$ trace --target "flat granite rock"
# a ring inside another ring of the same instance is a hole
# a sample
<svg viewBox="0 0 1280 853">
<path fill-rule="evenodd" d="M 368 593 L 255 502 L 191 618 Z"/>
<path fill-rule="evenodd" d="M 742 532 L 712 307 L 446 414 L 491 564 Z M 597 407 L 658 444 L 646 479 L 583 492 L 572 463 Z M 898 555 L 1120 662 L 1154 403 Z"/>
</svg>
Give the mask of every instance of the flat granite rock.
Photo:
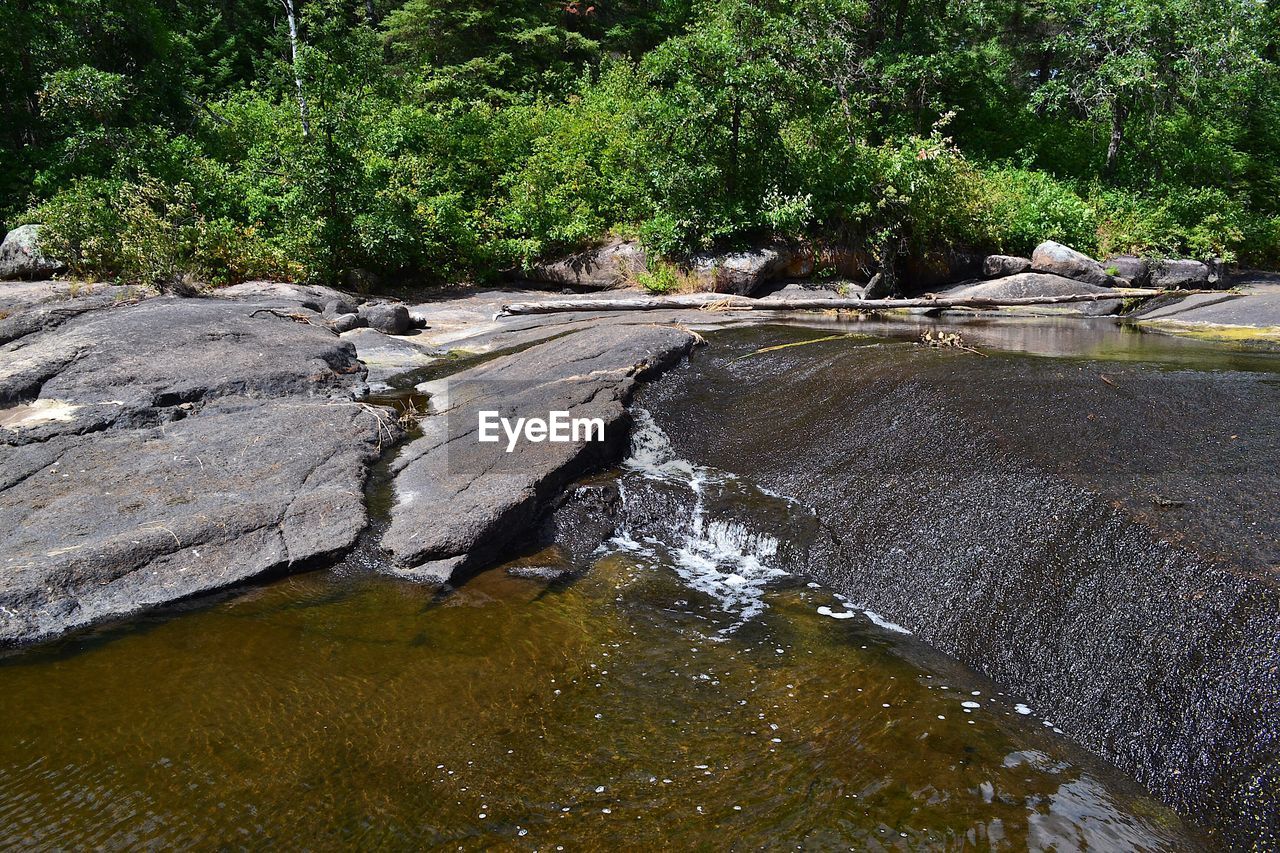
<svg viewBox="0 0 1280 853">
<path fill-rule="evenodd" d="M 54 435 L 95 430 L 111 426 L 147 426 L 171 416 L 178 405 L 197 405 L 208 398 L 230 395 L 274 397 L 288 394 L 350 396 L 365 374 L 353 346 L 322 325 L 300 323 L 250 305 L 214 299 L 181 299 L 164 297 L 133 305 L 90 312 L 68 320 L 53 332 L 27 336 L 0 347 L 0 441 L 15 443 L 46 439 Z M 38 403 L 55 408 L 59 416 L 39 418 L 22 411 L 15 427 L 13 409 Z"/>
<path fill-rule="evenodd" d="M 353 348 L 326 326 L 259 303 L 222 299 L 156 297 L 137 304 L 98 307 L 0 347 L 0 643 L 29 642 L 338 553 L 349 547 L 368 523 L 362 494 L 368 466 L 402 434 L 390 412 L 353 402 L 363 392 L 365 371 Z"/>
<path fill-rule="evenodd" d="M 414 580 L 444 584 L 457 572 L 480 565 L 533 525 L 542 507 L 571 480 L 589 470 L 616 460 L 627 446 L 629 421 L 626 406 L 640 381 L 678 362 L 696 343 L 695 335 L 675 327 L 651 326 L 602 326 L 578 331 L 493 360 L 425 388 L 432 393 L 434 415 L 422 421 L 422 436 L 410 442 L 392 464 L 396 501 L 382 544 L 399 567 L 393 573 Z M 508 454 L 505 439 L 495 444 L 478 442 L 478 411 L 496 409 L 504 417 L 548 417 L 551 411 L 567 412 L 570 418 L 600 418 L 605 425 L 603 441 L 520 443 Z"/>
<path fill-rule="evenodd" d="M 0 643 L 29 642 L 283 569 L 347 549 L 367 523 L 363 494 L 366 465 L 374 460 L 395 426 L 360 404 L 288 398 L 265 401 L 236 397 L 212 402 L 200 415 L 149 429 L 114 430 L 87 435 L 62 435 L 40 443 L 0 447 Z"/>
<path fill-rule="evenodd" d="M 1269 278 L 1243 282 L 1236 286 L 1236 293 L 1195 294 L 1189 295 L 1176 302 L 1165 303 L 1136 315 L 1137 322 L 1142 328 L 1173 334 L 1275 347 L 1280 344 L 1280 283 Z"/>
<path fill-rule="evenodd" d="M 102 283 L 85 283 L 47 280 L 30 282 L 9 282 L 0 284 L 0 346 L 24 336 L 53 329 L 70 319 L 90 311 L 134 302 L 154 295 L 154 291 L 140 287 Z"/>
</svg>

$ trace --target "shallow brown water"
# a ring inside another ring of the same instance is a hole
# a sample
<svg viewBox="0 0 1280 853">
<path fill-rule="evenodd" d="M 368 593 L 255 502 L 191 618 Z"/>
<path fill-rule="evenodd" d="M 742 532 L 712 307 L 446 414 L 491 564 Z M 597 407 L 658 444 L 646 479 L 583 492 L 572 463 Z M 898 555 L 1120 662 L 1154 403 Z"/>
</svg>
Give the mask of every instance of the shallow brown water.
<svg viewBox="0 0 1280 853">
<path fill-rule="evenodd" d="M 725 633 L 738 619 L 660 568 L 608 556 L 581 582 L 558 588 L 489 571 L 440 602 L 419 588 L 388 580 L 317 573 L 286 580 L 175 618 L 156 616 L 112 632 L 9 658 L 0 669 L 0 713 L 7 722 L 0 750 L 0 814 L 6 845 L 38 847 L 232 846 L 520 848 L 689 847 L 952 847 L 984 845 L 1173 849 L 1190 843 L 1170 812 L 1076 750 L 981 679 L 864 619 L 821 616 L 818 605 L 845 611 L 828 593 L 792 582 L 766 592 L 764 613 Z"/>
</svg>

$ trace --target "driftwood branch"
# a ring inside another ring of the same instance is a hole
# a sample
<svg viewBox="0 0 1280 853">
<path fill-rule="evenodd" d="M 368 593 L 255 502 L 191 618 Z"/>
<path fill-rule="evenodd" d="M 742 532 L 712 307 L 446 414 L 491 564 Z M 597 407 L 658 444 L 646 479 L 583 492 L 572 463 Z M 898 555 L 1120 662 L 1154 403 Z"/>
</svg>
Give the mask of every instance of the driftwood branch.
<svg viewBox="0 0 1280 853">
<path fill-rule="evenodd" d="M 1176 295 L 1182 296 L 1206 292 L 1219 292 L 1134 288 L 1124 288 L 1106 292 L 1052 296 L 995 298 L 987 297 L 930 297 L 887 299 L 834 298 L 800 298 L 760 299 L 720 294 L 701 294 L 604 299 L 600 298 L 571 299 L 528 303 L 514 303 L 503 305 L 501 316 L 572 312 L 644 311 L 669 309 L 786 311 L 817 310 L 879 311 L 914 308 L 940 309 L 953 308 L 973 308 L 980 309 L 1061 304 Z"/>
</svg>

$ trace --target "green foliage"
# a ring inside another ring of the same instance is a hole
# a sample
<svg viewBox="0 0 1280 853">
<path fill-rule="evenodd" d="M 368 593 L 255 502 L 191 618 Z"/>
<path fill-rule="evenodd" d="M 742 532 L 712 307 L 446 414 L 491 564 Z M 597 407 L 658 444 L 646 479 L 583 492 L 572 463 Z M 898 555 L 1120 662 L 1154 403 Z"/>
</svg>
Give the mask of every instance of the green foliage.
<svg viewBox="0 0 1280 853">
<path fill-rule="evenodd" d="M 299 272 L 251 228 L 245 228 L 226 218 L 209 219 L 195 205 L 193 188 L 187 183 L 166 184 L 149 177 L 136 182 L 79 181 L 33 212 L 45 225 L 41 238 L 46 250 L 67 261 L 75 273 L 100 275 L 109 274 L 124 281 L 164 286 L 183 274 L 193 274 L 216 285 L 256 277 L 287 276 Z"/>
<path fill-rule="evenodd" d="M 981 176 L 979 191 L 982 195 L 988 243 L 1004 252 L 1027 255 L 1041 240 L 1052 239 L 1091 254 L 1097 250 L 1097 216 L 1089 203 L 1071 185 L 1054 178 L 1047 173 L 1008 166 L 999 166 L 984 171 Z"/>
<path fill-rule="evenodd" d="M 676 292 L 680 286 L 680 280 L 677 270 L 673 264 L 662 262 L 650 264 L 649 268 L 639 273 L 637 283 L 650 293 L 659 295 Z"/>
<path fill-rule="evenodd" d="M 652 255 L 677 260 L 697 252 L 774 239 L 816 239 L 883 263 L 945 247 L 1025 253 L 1046 237 L 1089 251 L 1232 257 L 1257 264 L 1280 263 L 1280 23 L 1271 6 L 1200 0 L 1052 0 L 1048 4 L 841 0 L 511 0 L 294 0 L 295 35 L 279 0 L 24 0 L 0 6 L 0 21 L 15 48 L 0 56 L 0 214 L 10 223 L 29 208 L 49 226 L 45 237 L 82 272 L 155 283 L 188 272 L 218 282 L 263 275 L 335 281 L 354 268 L 414 281 L 481 280 L 617 232 L 638 235 Z M 659 265 L 646 273 L 647 287 L 681 286 L 676 268 Z"/>
</svg>

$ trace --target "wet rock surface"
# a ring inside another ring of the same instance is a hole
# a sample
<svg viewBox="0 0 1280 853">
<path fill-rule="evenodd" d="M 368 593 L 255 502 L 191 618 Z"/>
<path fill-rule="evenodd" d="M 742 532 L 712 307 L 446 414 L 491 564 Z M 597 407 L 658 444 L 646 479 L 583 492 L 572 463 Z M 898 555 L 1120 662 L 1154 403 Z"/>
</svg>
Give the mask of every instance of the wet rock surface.
<svg viewBox="0 0 1280 853">
<path fill-rule="evenodd" d="M 540 510 L 575 476 L 618 459 L 628 443 L 626 405 L 641 380 L 677 363 L 693 346 L 696 338 L 688 332 L 671 327 L 617 325 L 583 329 L 451 376 L 447 383 L 427 387 L 435 414 L 422 420 L 422 435 L 405 446 L 392 463 L 396 500 L 382 545 L 393 557 L 401 577 L 443 584 L 457 572 L 482 564 L 534 524 Z M 497 444 L 477 441 L 479 411 L 495 410 L 505 417 L 549 417 L 551 412 L 565 412 L 569 418 L 598 418 L 604 425 L 604 440 L 565 442 L 519 442 L 508 454 L 505 435 Z"/>
<path fill-rule="evenodd" d="M 1032 706 L 1074 738 L 1125 769 L 1228 845 L 1275 844 L 1280 740 L 1280 589 L 1274 569 L 1280 561 L 1280 477 L 1268 460 L 1280 457 L 1280 405 L 1273 373 L 1171 370 L 1156 365 L 1044 361 L 1023 356 L 980 357 L 896 344 L 820 343 L 732 360 L 771 340 L 720 332 L 690 370 L 670 374 L 642 396 L 683 457 L 736 474 L 808 506 L 826 530 L 784 567 L 815 576 L 1023 695 Z M 776 342 L 803 339 L 801 332 L 777 332 Z M 786 435 L 787 453 L 776 453 L 779 435 Z M 657 513 L 678 520 L 679 506 Z M 788 375 L 785 389 L 767 379 Z"/>
</svg>

